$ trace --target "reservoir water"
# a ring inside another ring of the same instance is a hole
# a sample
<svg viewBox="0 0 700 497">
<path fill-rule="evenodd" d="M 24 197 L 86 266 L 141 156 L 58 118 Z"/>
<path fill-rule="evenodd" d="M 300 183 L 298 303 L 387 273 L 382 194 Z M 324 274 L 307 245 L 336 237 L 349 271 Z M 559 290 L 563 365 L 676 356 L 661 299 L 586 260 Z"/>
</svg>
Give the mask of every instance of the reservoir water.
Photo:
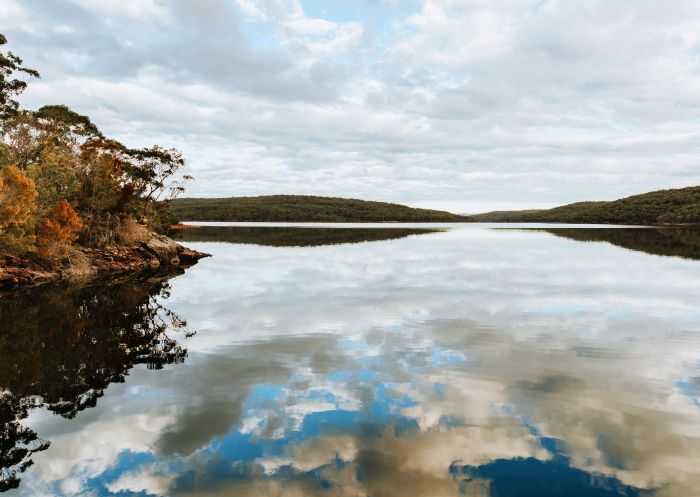
<svg viewBox="0 0 700 497">
<path fill-rule="evenodd" d="M 688 497 L 700 495 L 700 231 L 686 229 L 489 225 L 259 225 L 222 223 L 180 232 L 181 243 L 212 255 L 181 275 L 95 288 L 48 289 L 0 304 L 0 489 L 13 496 L 154 496 L 591 497 L 635 496 Z"/>
</svg>

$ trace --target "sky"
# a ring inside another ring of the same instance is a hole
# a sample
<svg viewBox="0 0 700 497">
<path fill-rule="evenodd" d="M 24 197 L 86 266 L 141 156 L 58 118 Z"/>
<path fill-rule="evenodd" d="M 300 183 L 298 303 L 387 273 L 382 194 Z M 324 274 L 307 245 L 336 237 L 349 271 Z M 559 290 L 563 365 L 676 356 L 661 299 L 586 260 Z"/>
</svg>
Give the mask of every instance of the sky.
<svg viewBox="0 0 700 497">
<path fill-rule="evenodd" d="M 21 98 L 27 108 L 60 103 L 89 116 L 106 133 L 133 147 L 157 144 L 182 150 L 187 160 L 186 173 L 195 176 L 186 195 L 201 197 L 279 194 L 309 194 L 382 200 L 463 212 L 550 206 L 580 200 L 607 200 L 658 189 L 700 184 L 700 2 L 693 0 L 629 0 L 624 2 L 549 0 L 0 0 L 0 31 L 8 37 L 8 48 L 42 74 Z"/>
</svg>

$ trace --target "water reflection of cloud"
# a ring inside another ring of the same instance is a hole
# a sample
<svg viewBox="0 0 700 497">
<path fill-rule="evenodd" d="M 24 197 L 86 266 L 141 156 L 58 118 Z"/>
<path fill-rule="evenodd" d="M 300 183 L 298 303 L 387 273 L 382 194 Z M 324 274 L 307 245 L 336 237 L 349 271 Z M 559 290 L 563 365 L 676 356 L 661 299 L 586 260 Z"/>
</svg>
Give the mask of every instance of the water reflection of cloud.
<svg viewBox="0 0 700 497">
<path fill-rule="evenodd" d="M 660 489 L 660 495 L 687 496 L 700 487 L 700 426 L 698 414 L 700 268 L 692 262 L 630 254 L 605 245 L 571 246 L 569 241 L 518 233 L 508 234 L 509 244 L 500 242 L 501 233 L 450 233 L 433 241 L 430 236 L 347 248 L 315 248 L 312 256 L 305 251 L 218 246 L 216 256 L 174 282 L 170 305 L 200 331 L 188 344 L 188 362 L 153 376 L 135 370 L 128 385 L 146 384 L 154 399 L 121 387 L 111 390 L 94 412 L 76 420 L 75 431 L 59 431 L 51 451 L 51 464 L 59 453 L 64 465 L 52 473 L 42 468 L 37 475 L 48 480 L 72 478 L 86 489 L 98 474 L 110 474 L 104 488 L 136 490 L 169 485 L 171 495 L 401 495 L 457 495 L 462 484 L 449 467 L 489 467 L 491 461 L 566 458 L 566 466 L 638 489 Z M 124 451 L 149 453 L 153 458 L 137 464 L 120 459 Z M 136 424 L 146 430 L 137 441 L 125 435 Z M 81 436 L 94 442 L 92 452 L 81 445 Z"/>
</svg>

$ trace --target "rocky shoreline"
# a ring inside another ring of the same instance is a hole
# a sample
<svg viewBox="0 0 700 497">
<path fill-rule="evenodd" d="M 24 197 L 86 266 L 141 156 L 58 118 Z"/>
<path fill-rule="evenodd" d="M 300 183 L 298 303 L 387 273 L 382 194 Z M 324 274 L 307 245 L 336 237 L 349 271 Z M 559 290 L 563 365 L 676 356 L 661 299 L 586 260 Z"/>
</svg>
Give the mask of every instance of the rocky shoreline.
<svg viewBox="0 0 700 497">
<path fill-rule="evenodd" d="M 166 236 L 151 233 L 148 239 L 128 246 L 101 248 L 76 248 L 74 252 L 60 260 L 42 260 L 5 254 L 0 254 L 0 299 L 7 298 L 42 286 L 64 282 L 83 284 L 98 281 L 120 281 L 141 275 L 165 271 L 181 271 L 197 263 L 197 261 L 210 255 L 185 248 Z"/>
</svg>

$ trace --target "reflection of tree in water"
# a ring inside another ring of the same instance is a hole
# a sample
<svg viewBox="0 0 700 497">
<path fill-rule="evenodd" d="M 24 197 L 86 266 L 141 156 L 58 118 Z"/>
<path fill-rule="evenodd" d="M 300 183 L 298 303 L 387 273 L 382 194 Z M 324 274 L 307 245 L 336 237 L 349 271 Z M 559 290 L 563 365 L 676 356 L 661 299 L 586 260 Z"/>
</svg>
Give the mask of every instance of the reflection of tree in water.
<svg viewBox="0 0 700 497">
<path fill-rule="evenodd" d="M 629 249 L 656 255 L 671 256 L 700 260 L 700 229 L 686 228 L 626 228 L 622 229 L 610 228 L 552 228 L 543 230 L 558 236 L 584 242 L 606 242 Z"/>
<path fill-rule="evenodd" d="M 0 417 L 0 492 L 19 486 L 19 474 L 32 464 L 31 455 L 48 447 L 49 443 L 38 439 L 35 433 L 21 424 L 31 408 L 41 407 L 67 418 L 72 418 L 81 410 L 94 406 L 110 383 L 123 382 L 130 369 L 137 364 L 145 364 L 150 369 L 160 369 L 166 364 L 183 362 L 187 351 L 166 333 L 170 330 L 184 330 L 186 322 L 159 304 L 158 300 L 169 297 L 169 285 L 164 279 L 122 284 L 105 288 L 73 289 L 46 289 L 22 298 L 0 303 Z"/>
<path fill-rule="evenodd" d="M 222 242 L 283 247 L 304 247 L 368 242 L 398 239 L 414 235 L 427 234 L 443 231 L 439 229 L 415 228 L 327 228 L 275 227 L 225 226 L 208 226 L 188 229 L 178 232 L 176 236 L 178 240 L 193 242 Z"/>
<path fill-rule="evenodd" d="M 33 453 L 48 448 L 49 442 L 38 439 L 37 434 L 33 431 L 23 426 L 19 421 L 27 417 L 29 409 L 36 406 L 37 402 L 31 398 L 20 398 L 8 393 L 1 393 L 0 398 L 0 493 L 18 486 L 19 482 L 17 474 L 26 470 L 33 462 L 29 457 Z"/>
</svg>

